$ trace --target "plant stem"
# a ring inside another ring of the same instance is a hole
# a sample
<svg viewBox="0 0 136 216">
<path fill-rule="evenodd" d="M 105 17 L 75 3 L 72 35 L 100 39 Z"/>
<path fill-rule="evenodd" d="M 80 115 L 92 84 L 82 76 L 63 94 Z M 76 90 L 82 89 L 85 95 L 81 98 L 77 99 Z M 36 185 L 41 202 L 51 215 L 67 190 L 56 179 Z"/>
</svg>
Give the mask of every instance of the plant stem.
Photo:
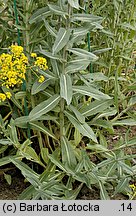
<svg viewBox="0 0 136 216">
<path fill-rule="evenodd" d="M 63 98 L 62 98 L 60 102 L 60 117 L 59 115 L 60 119 L 60 142 L 62 142 L 62 139 L 64 135 L 64 112 L 65 102 Z"/>
<path fill-rule="evenodd" d="M 60 142 L 62 145 L 62 139 L 65 134 L 65 126 L 64 113 L 65 105 L 65 101 L 62 97 L 61 99 L 60 104 L 60 117 L 59 115 L 60 119 Z M 66 60 L 64 63 L 63 61 L 62 70 L 62 74 L 65 74 L 65 66 L 67 61 L 67 51 L 66 50 L 67 46 L 65 46 L 63 50 L 63 59 L 64 59 Z M 66 21 L 65 28 L 66 26 L 66 29 L 70 28 L 70 16 L 72 12 L 72 8 L 68 3 L 68 13 L 69 15 Z"/>
</svg>

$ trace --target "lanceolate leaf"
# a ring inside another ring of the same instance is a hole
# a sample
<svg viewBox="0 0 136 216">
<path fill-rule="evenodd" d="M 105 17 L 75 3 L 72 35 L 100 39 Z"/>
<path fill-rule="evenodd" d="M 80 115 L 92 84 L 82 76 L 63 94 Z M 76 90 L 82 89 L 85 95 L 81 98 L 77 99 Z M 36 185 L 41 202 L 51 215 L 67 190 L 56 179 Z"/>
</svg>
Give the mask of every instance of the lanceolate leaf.
<svg viewBox="0 0 136 216">
<path fill-rule="evenodd" d="M 94 88 L 90 86 L 89 87 L 87 86 L 73 86 L 73 91 L 77 92 L 75 93 L 79 93 L 81 94 L 90 96 L 98 100 L 112 99 L 111 98 L 111 97 L 105 94 Z"/>
<path fill-rule="evenodd" d="M 59 66 L 57 60 L 51 59 L 50 60 L 53 70 L 53 74 L 54 72 L 56 76 L 57 75 L 58 78 L 60 74 L 60 72 Z"/>
<path fill-rule="evenodd" d="M 94 61 L 98 60 L 98 57 L 94 54 L 85 50 L 78 48 L 72 48 L 67 50 L 70 52 L 71 52 L 76 55 L 84 58 L 88 59 L 93 62 Z"/>
<path fill-rule="evenodd" d="M 100 54 L 107 51 L 112 50 L 112 48 L 106 48 L 102 49 L 93 51 L 94 54 Z"/>
<path fill-rule="evenodd" d="M 76 165 L 76 160 L 73 148 L 72 148 L 71 144 L 67 139 L 66 137 L 62 137 L 62 144 L 61 142 L 62 146 L 61 144 L 62 156 L 62 160 L 64 164 L 68 164 L 70 168 L 71 167 L 75 167 Z"/>
<path fill-rule="evenodd" d="M 78 20 L 84 22 L 89 22 L 90 23 L 95 22 L 102 21 L 103 18 L 95 15 L 89 14 L 84 14 L 86 13 L 82 14 L 74 14 L 72 18 L 74 20 Z"/>
<path fill-rule="evenodd" d="M 21 155 L 25 157 L 26 157 L 26 159 L 37 162 L 37 163 L 41 161 L 40 160 L 37 154 L 33 148 L 29 146 L 27 146 L 21 151 Z"/>
<path fill-rule="evenodd" d="M 56 139 L 57 141 L 57 139 L 53 133 L 41 123 L 39 122 L 31 122 L 29 123 L 32 129 L 35 129 L 40 131 L 46 134 L 54 139 Z"/>
<path fill-rule="evenodd" d="M 91 61 L 89 59 L 85 58 L 83 58 L 79 57 L 67 63 L 66 68 L 66 73 L 70 73 L 68 72 L 73 73 L 81 70 L 85 70 L 87 68 Z"/>
<path fill-rule="evenodd" d="M 45 56 L 50 57 L 48 58 L 55 59 L 61 61 L 62 61 L 62 60 L 59 55 L 54 55 L 50 52 L 43 50 L 41 46 L 40 45 L 40 50 L 38 50 L 39 52 Z"/>
<path fill-rule="evenodd" d="M 100 194 L 101 200 L 110 200 L 110 198 L 103 183 L 100 181 L 99 182 L 100 190 Z"/>
<path fill-rule="evenodd" d="M 27 128 L 28 125 L 27 124 L 29 121 L 29 117 L 27 116 L 23 116 L 19 117 L 14 120 L 14 124 L 18 127 L 23 128 Z"/>
<path fill-rule="evenodd" d="M 48 7 L 44 7 L 42 8 L 41 8 L 37 10 L 36 11 L 30 18 L 29 23 L 31 24 L 37 21 L 38 20 L 44 18 L 42 17 L 46 17 L 52 14 L 50 13 L 52 12 L 50 12 Z"/>
<path fill-rule="evenodd" d="M 10 156 L 6 156 L 2 158 L 0 158 L 0 166 L 6 165 L 10 163 L 11 162 L 11 158 Z M 22 158 L 24 157 L 20 156 L 14 155 L 16 156 L 12 156 L 13 159 L 17 159 L 22 160 Z"/>
<path fill-rule="evenodd" d="M 64 16 L 69 14 L 67 13 L 58 6 L 54 4 L 55 5 L 51 4 L 48 4 L 50 11 L 51 11 L 55 14 L 62 15 Z"/>
<path fill-rule="evenodd" d="M 29 119 L 30 121 L 35 120 L 46 113 L 53 109 L 59 102 L 60 100 L 60 96 L 57 94 L 51 97 L 47 100 L 42 102 L 33 109 L 32 110 L 29 115 Z"/>
<path fill-rule="evenodd" d="M 29 166 L 22 162 L 18 160 L 13 158 L 12 156 L 10 159 L 10 161 L 18 168 L 19 168 L 26 179 L 28 179 L 29 182 L 33 185 L 38 187 L 40 185 L 39 176 L 37 173 L 32 170 Z"/>
<path fill-rule="evenodd" d="M 128 178 L 124 178 L 122 179 L 121 179 L 116 187 L 114 194 L 115 195 L 118 193 L 125 191 L 125 189 L 129 184 L 129 179 Z"/>
<path fill-rule="evenodd" d="M 23 192 L 19 195 L 18 199 L 21 200 L 30 200 L 32 197 L 32 193 L 33 195 L 36 191 L 36 190 L 33 185 L 28 186 L 25 190 L 24 188 Z"/>
<path fill-rule="evenodd" d="M 71 77 L 67 74 L 62 75 L 64 74 L 62 74 L 60 78 L 60 93 L 61 97 L 65 99 L 66 100 L 68 105 L 71 103 L 72 97 L 72 84 Z"/>
<path fill-rule="evenodd" d="M 65 28 L 60 28 L 55 41 L 52 49 L 53 54 L 57 54 L 67 43 L 69 40 L 70 35 L 71 31 L 70 29 L 66 30 Z"/>
<path fill-rule="evenodd" d="M 78 129 L 80 133 L 84 136 L 86 136 L 91 139 L 95 142 L 97 143 L 97 139 L 93 131 L 89 125 L 87 123 L 81 124 L 72 114 L 67 111 L 65 111 L 65 115 L 67 116 L 69 120 L 75 127 L 76 128 Z"/>
<path fill-rule="evenodd" d="M 85 124 L 85 117 L 76 109 L 77 108 L 72 105 L 69 106 L 69 107 L 71 111 L 73 111 L 78 120 L 83 124 L 84 122 Z"/>
<path fill-rule="evenodd" d="M 113 100 L 104 100 L 100 101 L 96 101 L 92 102 L 88 105 L 84 105 L 81 109 L 80 111 L 85 117 L 97 114 L 97 113 L 101 112 L 109 107 L 113 102 Z"/>
<path fill-rule="evenodd" d="M 41 83 L 40 82 L 39 83 L 37 79 L 36 82 L 33 84 L 31 92 L 32 95 L 36 94 L 41 91 L 42 91 L 47 87 L 49 87 L 47 86 L 51 83 L 52 79 L 50 78 Z"/>
<path fill-rule="evenodd" d="M 68 0 L 68 3 L 73 7 L 77 9 L 79 9 L 79 5 L 78 1 L 80 0 Z"/>
<path fill-rule="evenodd" d="M 49 25 L 49 23 L 44 19 L 43 18 L 44 22 L 46 28 L 52 36 L 56 37 L 57 35 L 57 31 Z"/>
<path fill-rule="evenodd" d="M 114 129 L 113 129 L 111 121 L 102 119 L 96 119 L 95 121 L 95 118 L 91 121 L 87 123 L 91 126 L 92 125 L 94 125 L 100 127 L 106 128 L 106 129 L 110 131 L 108 132 L 114 133 Z"/>
<path fill-rule="evenodd" d="M 53 163 L 58 167 L 65 172 L 67 172 L 67 170 L 66 170 L 64 165 L 59 161 L 57 160 L 59 159 L 57 159 L 52 155 L 47 156 L 49 157 L 49 158 L 52 162 Z"/>
<path fill-rule="evenodd" d="M 127 119 L 119 120 L 112 123 L 113 127 L 115 125 L 120 125 L 121 126 L 125 125 L 134 126 L 136 125 L 136 120 L 134 119 L 129 118 Z"/>
<path fill-rule="evenodd" d="M 75 28 L 71 29 L 73 30 L 73 36 L 80 36 L 81 35 L 82 36 L 87 34 L 91 28 L 91 26 L 90 25 L 86 25 L 83 27 Z"/>
</svg>

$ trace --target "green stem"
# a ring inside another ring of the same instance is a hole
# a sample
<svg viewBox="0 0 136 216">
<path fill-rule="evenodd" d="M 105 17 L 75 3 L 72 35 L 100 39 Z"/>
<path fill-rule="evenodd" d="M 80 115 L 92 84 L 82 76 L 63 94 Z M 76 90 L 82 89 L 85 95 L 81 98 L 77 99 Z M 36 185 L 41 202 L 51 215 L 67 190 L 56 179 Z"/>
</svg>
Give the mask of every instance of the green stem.
<svg viewBox="0 0 136 216">
<path fill-rule="evenodd" d="M 87 35 L 87 39 L 88 51 L 91 52 L 91 43 L 90 32 L 88 32 Z M 90 73 L 93 73 L 93 68 L 92 63 L 90 63 L 89 68 Z M 88 12 L 87 8 L 87 4 L 85 7 L 86 14 Z M 89 7 L 89 6 L 88 5 L 88 7 Z"/>
<path fill-rule="evenodd" d="M 65 134 L 65 125 L 64 114 L 65 104 L 65 100 L 62 98 L 60 102 L 60 117 L 59 115 L 60 119 L 60 142 L 62 145 L 62 139 Z M 65 46 L 63 50 L 63 59 L 65 59 L 66 61 L 64 62 L 63 63 L 62 70 L 62 74 L 65 74 L 65 66 L 67 61 L 67 51 L 66 49 L 67 47 Z M 66 21 L 66 29 L 70 28 L 70 17 L 72 12 L 72 8 L 68 3 L 68 13 L 69 15 Z"/>
<path fill-rule="evenodd" d="M 24 42 L 26 49 L 26 54 L 29 59 L 28 53 L 29 55 L 29 21 L 28 6 L 29 4 L 28 3 L 30 2 L 26 1 L 24 5 L 24 7 L 26 14 L 25 21 L 26 25 L 26 29 L 25 33 Z M 25 97 L 24 103 L 25 111 L 25 115 L 28 115 L 29 114 L 27 104 L 26 98 Z M 30 129 L 30 125 L 31 124 L 27 123 L 27 128 L 28 126 L 27 133 L 29 140 L 31 136 Z M 23 90 L 26 91 L 26 82 L 23 82 Z"/>
<path fill-rule="evenodd" d="M 64 125 L 65 127 L 64 122 L 64 112 L 65 102 L 63 98 L 62 98 L 60 102 L 60 117 L 59 115 L 60 119 L 60 142 L 62 142 L 62 139 L 65 134 L 64 129 Z"/>
<path fill-rule="evenodd" d="M 19 25 L 18 17 L 17 8 L 16 0 L 14 0 L 14 8 L 16 21 L 16 25 Z M 20 35 L 20 31 L 17 27 L 18 40 L 18 45 L 21 45 Z"/>
</svg>

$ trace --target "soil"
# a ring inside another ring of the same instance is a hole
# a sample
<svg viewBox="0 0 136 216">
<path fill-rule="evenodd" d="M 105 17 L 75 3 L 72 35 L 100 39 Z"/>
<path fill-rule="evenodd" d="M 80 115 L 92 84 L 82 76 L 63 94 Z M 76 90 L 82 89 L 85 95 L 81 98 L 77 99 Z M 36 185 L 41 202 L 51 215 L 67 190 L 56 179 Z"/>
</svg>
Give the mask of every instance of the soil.
<svg viewBox="0 0 136 216">
<path fill-rule="evenodd" d="M 17 200 L 18 197 L 21 192 L 26 188 L 26 184 L 24 183 L 24 179 L 19 178 L 21 177 L 16 177 L 12 178 L 12 183 L 13 184 L 9 185 L 4 178 L 0 176 L 0 200 Z"/>
</svg>

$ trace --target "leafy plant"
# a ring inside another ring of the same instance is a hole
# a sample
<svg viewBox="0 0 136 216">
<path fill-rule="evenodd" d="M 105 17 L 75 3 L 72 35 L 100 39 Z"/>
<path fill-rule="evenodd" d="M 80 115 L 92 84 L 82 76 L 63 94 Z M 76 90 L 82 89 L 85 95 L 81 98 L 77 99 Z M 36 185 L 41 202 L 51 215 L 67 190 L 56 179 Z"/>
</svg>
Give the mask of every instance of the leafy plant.
<svg viewBox="0 0 136 216">
<path fill-rule="evenodd" d="M 126 153 L 124 149 L 135 145 L 135 138 L 129 139 L 126 135 L 125 140 L 121 137 L 114 147 L 110 150 L 106 138 L 105 133 L 114 134 L 114 126 L 119 125 L 135 125 L 135 120 L 130 113 L 131 118 L 122 120 L 121 116 L 129 110 L 135 102 L 134 98 L 129 101 L 129 105 L 123 104 L 123 111 L 119 112 L 118 100 L 115 87 L 114 92 L 112 87 L 110 90 L 109 83 L 115 81 L 116 87 L 119 87 L 119 82 L 118 72 L 115 76 L 111 68 L 105 69 L 100 60 L 104 59 L 105 63 L 109 61 L 109 51 L 113 53 L 113 40 L 110 44 L 106 41 L 111 41 L 112 34 L 106 39 L 109 34 L 103 27 L 106 22 L 103 13 L 99 13 L 95 10 L 97 2 L 92 2 L 93 6 L 93 12 L 98 14 L 86 13 L 84 4 L 79 4 L 79 0 L 64 0 L 36 3 L 34 0 L 21 2 L 17 2 L 18 12 L 20 17 L 19 24 L 14 25 L 20 30 L 20 37 L 27 57 L 30 63 L 24 80 L 22 90 L 19 85 L 11 89 L 12 99 L 3 103 L 11 109 L 9 114 L 0 119 L 0 125 L 2 136 L 0 142 L 2 146 L 1 153 L 5 153 L 5 157 L 0 158 L 0 167 L 11 162 L 21 171 L 23 175 L 31 185 L 20 195 L 19 199 L 76 199 L 84 183 L 89 188 L 95 187 L 99 189 L 101 199 L 108 199 L 120 192 L 129 193 L 129 181 L 135 174 L 135 167 L 132 163 L 135 154 L 130 156 Z M 91 52 L 87 44 L 87 37 L 89 31 L 92 35 L 93 44 L 97 48 Z M 107 45 L 105 48 L 99 45 L 97 38 L 99 32 L 106 34 L 101 36 Z M 98 71 L 94 69 L 94 73 L 90 74 L 89 68 L 93 65 L 100 65 Z M 7 157 L 6 151 L 10 146 L 14 147 Z M 97 165 L 92 160 L 93 154 L 98 158 Z M 45 56 L 47 59 L 48 69 L 44 64 Z M 29 167 L 29 162 L 33 163 L 33 169 Z M 97 56 L 104 52 L 103 56 Z M 13 4 L 11 3 L 12 12 L 13 10 Z M 111 70 L 108 74 L 106 70 Z M 121 97 L 123 94 L 120 89 Z"/>
</svg>

